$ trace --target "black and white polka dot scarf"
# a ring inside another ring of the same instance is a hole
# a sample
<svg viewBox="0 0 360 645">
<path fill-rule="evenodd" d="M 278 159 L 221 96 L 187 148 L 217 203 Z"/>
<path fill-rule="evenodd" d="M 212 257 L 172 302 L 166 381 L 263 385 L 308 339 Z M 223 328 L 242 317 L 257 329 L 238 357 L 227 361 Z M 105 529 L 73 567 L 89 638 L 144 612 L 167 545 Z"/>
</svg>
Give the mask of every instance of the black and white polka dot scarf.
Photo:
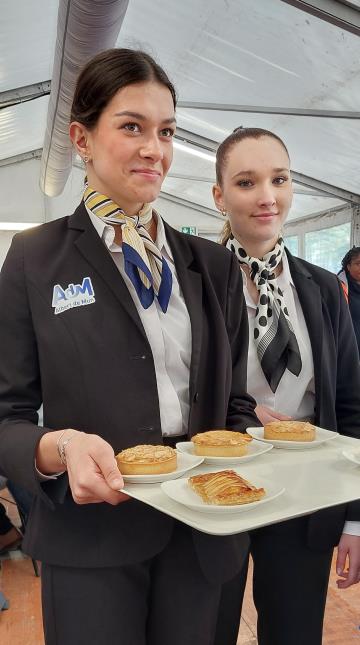
<svg viewBox="0 0 360 645">
<path fill-rule="evenodd" d="M 284 240 L 280 237 L 275 248 L 260 259 L 248 256 L 237 240 L 231 235 L 226 245 L 236 256 L 241 264 L 247 264 L 250 270 L 250 277 L 259 291 L 259 299 L 255 317 L 254 332 L 254 341 L 262 369 L 272 391 L 275 392 L 283 374 L 286 368 L 296 376 L 300 374 L 302 366 L 300 351 L 284 300 L 282 291 L 278 286 L 274 271 L 281 261 L 284 253 Z"/>
</svg>

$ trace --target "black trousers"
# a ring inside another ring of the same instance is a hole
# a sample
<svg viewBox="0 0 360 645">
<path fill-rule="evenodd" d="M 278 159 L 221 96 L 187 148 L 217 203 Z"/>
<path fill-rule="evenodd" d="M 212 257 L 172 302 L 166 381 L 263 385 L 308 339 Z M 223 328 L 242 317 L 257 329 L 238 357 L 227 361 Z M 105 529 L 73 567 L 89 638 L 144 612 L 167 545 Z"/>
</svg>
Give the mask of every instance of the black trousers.
<svg viewBox="0 0 360 645">
<path fill-rule="evenodd" d="M 212 645 L 213 641 L 221 586 L 211 584 L 203 575 L 194 549 L 191 529 L 176 522 L 172 539 L 162 552 L 150 560 L 129 566 L 101 569 L 85 569 L 62 567 L 44 564 L 42 568 L 42 582 L 43 616 L 46 645 Z"/>
<path fill-rule="evenodd" d="M 251 532 L 251 553 L 254 564 L 253 589 L 254 601 L 258 614 L 258 645 L 321 645 L 324 613 L 333 548 L 323 551 L 314 551 L 307 546 L 306 534 L 307 530 L 307 518 L 300 518 L 256 530 Z M 238 576 L 223 585 L 219 609 L 215 645 L 236 645 L 246 579 L 246 575 L 243 570 Z"/>
</svg>

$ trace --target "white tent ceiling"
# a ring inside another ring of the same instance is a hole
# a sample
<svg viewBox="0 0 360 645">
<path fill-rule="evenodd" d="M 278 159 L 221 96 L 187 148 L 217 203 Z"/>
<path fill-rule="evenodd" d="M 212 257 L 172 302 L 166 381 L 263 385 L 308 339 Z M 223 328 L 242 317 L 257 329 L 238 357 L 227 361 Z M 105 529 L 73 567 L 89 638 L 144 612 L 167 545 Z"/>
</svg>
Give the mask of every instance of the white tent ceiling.
<svg viewBox="0 0 360 645">
<path fill-rule="evenodd" d="M 349 199 L 359 204 L 360 94 L 360 39 L 358 35 L 293 6 L 304 3 L 278 0 L 178 0 L 130 0 L 116 45 L 139 47 L 154 55 L 167 70 L 177 89 L 179 98 L 178 121 L 180 136 L 188 141 L 187 147 L 194 151 L 204 151 L 211 156 L 216 145 L 237 125 L 264 127 L 275 131 L 286 140 L 299 183 L 291 215 L 292 221 L 346 205 Z M 0 0 L 0 105 L 10 105 L 0 110 L 0 183 L 2 169 L 16 157 L 43 148 L 48 101 L 46 81 L 51 80 L 56 39 L 58 0 L 21 0 L 11 3 Z M 164 195 L 202 206 L 216 228 L 221 225 L 211 199 L 211 186 L 214 176 L 214 162 L 176 148 L 171 173 L 163 185 Z M 335 8 L 340 16 L 345 9 L 360 29 L 359 1 L 343 2 L 333 0 L 318 0 L 310 4 Z M 74 169 L 70 184 L 75 186 L 76 201 L 81 181 L 80 170 Z M 34 94 L 33 100 L 11 105 L 19 96 Z"/>
</svg>

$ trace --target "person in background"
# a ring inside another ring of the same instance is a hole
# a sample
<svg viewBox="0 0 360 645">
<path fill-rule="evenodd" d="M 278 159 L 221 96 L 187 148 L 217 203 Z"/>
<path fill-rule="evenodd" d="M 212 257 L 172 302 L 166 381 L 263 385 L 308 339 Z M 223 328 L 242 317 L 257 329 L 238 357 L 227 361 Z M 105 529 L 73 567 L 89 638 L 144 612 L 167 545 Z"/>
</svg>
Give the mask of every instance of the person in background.
<svg viewBox="0 0 360 645">
<path fill-rule="evenodd" d="M 14 500 L 18 509 L 21 521 L 21 532 L 24 534 L 31 507 L 33 500 L 33 496 L 25 489 L 11 481 L 7 479 L 6 485 Z"/>
<path fill-rule="evenodd" d="M 354 247 L 348 251 L 342 260 L 342 270 L 338 273 L 338 277 L 340 280 L 343 287 L 346 298 L 347 299 L 356 337 L 360 355 L 360 247 Z"/>
<path fill-rule="evenodd" d="M 262 424 L 276 420 L 305 419 L 313 421 L 315 425 L 360 439 L 360 371 L 355 338 L 347 306 L 337 276 L 291 255 L 284 245 L 281 232 L 292 202 L 293 193 L 289 155 L 283 141 L 273 132 L 256 128 L 238 128 L 218 148 L 216 162 L 217 183 L 212 189 L 216 206 L 227 218 L 222 242 L 237 258 L 242 273 L 249 323 L 248 391 L 257 401 L 256 413 Z M 333 548 L 338 544 L 337 567 L 339 589 L 348 587 L 360 580 L 360 502 L 354 502 L 250 532 L 251 550 L 254 565 L 253 592 L 258 615 L 258 645 L 321 645 L 322 627 Z M 243 573 L 225 584 L 219 610 L 216 645 L 236 645 L 245 579 Z M 334 478 L 342 474 L 334 471 Z"/>
<path fill-rule="evenodd" d="M 22 535 L 20 531 L 13 525 L 6 512 L 5 506 L 0 501 L 0 556 L 10 550 L 16 549 L 20 546 L 22 539 Z"/>
<path fill-rule="evenodd" d="M 46 645 L 209 645 L 213 639 L 222 582 L 241 569 L 248 552 L 248 536 L 213 537 L 194 530 L 121 492 L 125 485 L 114 455 L 123 449 L 140 444 L 170 445 L 210 428 L 228 427 L 241 431 L 257 423 L 254 400 L 246 394 L 248 327 L 241 277 L 236 258 L 221 246 L 195 236 L 183 235 L 166 224 L 151 205 L 158 195 L 172 159 L 176 98 L 174 87 L 162 68 L 145 52 L 117 48 L 99 54 L 87 64 L 79 76 L 72 105 L 70 136 L 77 153 L 84 159 L 87 177 L 83 200 L 73 214 L 15 236 L 0 276 L 0 468 L 8 478 L 35 495 L 24 541 L 24 550 L 42 563 L 42 602 Z M 43 402 L 43 427 L 38 426 L 38 411 Z"/>
</svg>

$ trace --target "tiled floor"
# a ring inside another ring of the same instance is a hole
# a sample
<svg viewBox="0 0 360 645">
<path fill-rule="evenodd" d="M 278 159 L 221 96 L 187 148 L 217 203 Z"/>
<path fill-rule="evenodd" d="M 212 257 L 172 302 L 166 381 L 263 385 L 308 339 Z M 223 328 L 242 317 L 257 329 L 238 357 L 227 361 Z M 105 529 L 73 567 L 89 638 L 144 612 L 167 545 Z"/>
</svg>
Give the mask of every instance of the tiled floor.
<svg viewBox="0 0 360 645">
<path fill-rule="evenodd" d="M 360 584 L 356 585 L 346 590 L 338 590 L 335 582 L 337 578 L 333 561 L 332 570 L 330 580 L 325 618 L 323 645 L 349 645 L 353 643 L 360 645 Z M 249 569 L 249 574 L 243 607 L 242 617 L 237 645 L 254 645 L 257 643 L 256 634 L 256 611 L 252 600 L 251 579 L 251 572 Z"/>
<path fill-rule="evenodd" d="M 17 552 L 13 552 L 11 559 L 3 560 L 0 575 L 0 588 L 10 601 L 10 610 L 0 613 L 0 645 L 43 645 L 41 624 L 40 589 L 40 580 L 35 577 L 30 559 L 13 558 Z M 360 644 L 360 587 L 356 586 L 340 593 L 334 585 L 335 573 L 333 573 L 330 585 L 325 623 L 324 637 L 323 641 L 324 645 L 341 645 Z M 238 645 L 256 645 L 256 612 L 251 597 L 251 582 L 249 578 L 243 609 L 243 613 L 238 640 Z"/>
<path fill-rule="evenodd" d="M 9 609 L 0 613 L 0 645 L 43 645 L 44 642 L 42 632 L 40 600 L 40 579 L 35 577 L 31 561 L 27 559 L 9 559 L 1 562 L 0 587 L 10 604 Z"/>
<path fill-rule="evenodd" d="M 21 552 L 16 551 L 1 561 L 0 580 L 0 588 L 10 603 L 9 610 L 0 612 L 0 645 L 44 645 L 41 624 L 40 585 L 40 580 L 35 577 L 31 560 L 23 558 Z M 333 567 L 330 583 L 326 613 L 323 645 L 343 645 L 360 644 L 360 584 L 345 591 L 338 591 L 335 583 L 336 575 Z M 243 607 L 243 612 L 237 645 L 256 645 L 256 611 L 252 601 L 251 590 L 251 570 L 250 572 Z M 9 506 L 9 514 L 14 522 L 16 519 L 16 512 L 13 506 Z"/>
</svg>

